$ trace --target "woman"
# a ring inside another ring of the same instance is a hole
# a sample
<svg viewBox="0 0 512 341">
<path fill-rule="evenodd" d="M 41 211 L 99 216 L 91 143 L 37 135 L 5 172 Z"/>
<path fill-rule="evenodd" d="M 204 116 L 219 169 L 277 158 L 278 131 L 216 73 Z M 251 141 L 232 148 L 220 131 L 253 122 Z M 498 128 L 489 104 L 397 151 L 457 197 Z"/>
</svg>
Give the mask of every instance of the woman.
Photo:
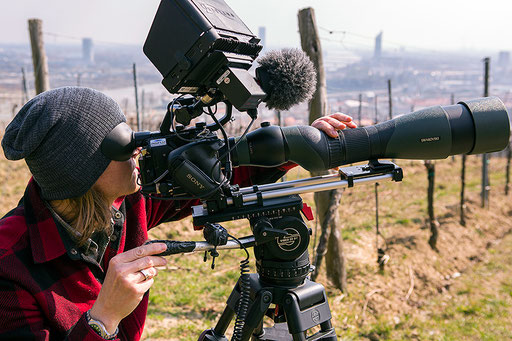
<svg viewBox="0 0 512 341">
<path fill-rule="evenodd" d="M 165 244 L 159 243 L 144 245 L 148 230 L 162 222 L 180 219 L 190 214 L 190 207 L 198 201 L 186 201 L 178 211 L 173 202 L 147 199 L 141 195 L 137 183 L 136 150 L 128 161 L 111 161 L 101 153 L 100 146 L 105 136 L 126 119 L 115 101 L 100 92 L 88 88 L 66 87 L 47 91 L 30 100 L 20 111 L 6 129 L 2 142 L 2 147 L 7 158 L 13 160 L 24 158 L 33 176 L 18 206 L 0 220 L 0 339 L 25 340 L 105 340 L 139 340 L 142 334 L 148 305 L 148 291 L 154 282 L 158 267 L 166 265 L 166 258 L 155 256 L 165 250 Z M 342 114 L 334 114 L 316 121 L 312 125 L 335 137 L 337 129 L 355 126 L 350 117 Z M 257 168 L 241 167 L 235 171 L 234 181 L 242 185 L 250 185 Z M 265 169 L 267 181 L 275 180 L 286 172 L 286 168 Z M 258 168 L 258 180 L 262 171 Z"/>
</svg>

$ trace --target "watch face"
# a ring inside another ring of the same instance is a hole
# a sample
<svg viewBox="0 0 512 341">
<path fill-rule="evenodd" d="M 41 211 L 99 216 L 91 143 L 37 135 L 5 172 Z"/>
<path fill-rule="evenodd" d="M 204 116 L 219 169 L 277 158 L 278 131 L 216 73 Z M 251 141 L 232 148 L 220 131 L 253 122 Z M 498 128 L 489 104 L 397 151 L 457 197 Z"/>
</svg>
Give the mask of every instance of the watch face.
<svg viewBox="0 0 512 341">
<path fill-rule="evenodd" d="M 100 336 L 105 339 L 109 340 L 114 339 L 117 335 L 118 331 L 117 327 L 116 330 L 113 334 L 109 334 L 106 328 L 101 321 L 95 320 L 91 318 L 89 312 L 87 314 L 87 321 L 90 327 Z"/>
<path fill-rule="evenodd" d="M 94 321 L 89 321 L 89 324 L 92 329 L 99 335 L 104 338 L 105 336 L 104 334 L 103 336 L 103 332 L 100 326 Z"/>
</svg>

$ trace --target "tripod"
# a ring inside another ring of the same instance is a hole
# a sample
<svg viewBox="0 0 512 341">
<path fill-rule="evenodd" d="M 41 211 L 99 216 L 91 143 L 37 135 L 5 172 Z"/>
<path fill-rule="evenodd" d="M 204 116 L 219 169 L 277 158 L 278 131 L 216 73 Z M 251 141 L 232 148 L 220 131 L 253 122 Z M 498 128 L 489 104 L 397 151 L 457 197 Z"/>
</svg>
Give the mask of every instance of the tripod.
<svg viewBox="0 0 512 341">
<path fill-rule="evenodd" d="M 241 336 L 241 340 L 249 340 L 251 336 L 256 340 L 338 340 L 331 322 L 331 314 L 324 288 L 319 284 L 306 279 L 302 285 L 294 288 L 290 288 L 283 286 L 267 284 L 261 281 L 257 274 L 250 274 L 250 280 L 252 305 L 246 317 Z M 235 314 L 236 307 L 240 300 L 240 287 L 238 282 L 228 299 L 227 305 L 215 328 L 204 332 L 198 340 L 227 340 L 224 335 Z M 265 315 L 277 321 L 272 328 L 263 328 L 263 319 Z M 321 330 L 315 334 L 306 338 L 306 331 L 319 324 Z M 272 303 L 277 308 L 270 308 Z"/>
<path fill-rule="evenodd" d="M 309 207 L 302 205 L 302 199 L 295 195 L 268 200 L 264 205 L 267 212 L 275 212 L 276 217 L 256 217 L 249 220 L 255 239 L 254 249 L 256 260 L 257 274 L 248 274 L 242 275 L 231 293 L 226 306 L 215 328 L 204 332 L 198 340 L 227 340 L 224 335 L 233 318 L 238 314 L 234 329 L 234 337 L 239 340 L 277 340 L 320 340 L 333 341 L 337 339 L 331 320 L 331 314 L 324 288 L 321 284 L 310 281 L 307 277 L 311 271 L 308 250 L 310 232 L 299 213 Z M 263 320 L 266 315 L 276 323 L 270 328 L 263 328 Z M 309 337 L 306 336 L 308 330 L 320 324 L 320 331 Z"/>
</svg>

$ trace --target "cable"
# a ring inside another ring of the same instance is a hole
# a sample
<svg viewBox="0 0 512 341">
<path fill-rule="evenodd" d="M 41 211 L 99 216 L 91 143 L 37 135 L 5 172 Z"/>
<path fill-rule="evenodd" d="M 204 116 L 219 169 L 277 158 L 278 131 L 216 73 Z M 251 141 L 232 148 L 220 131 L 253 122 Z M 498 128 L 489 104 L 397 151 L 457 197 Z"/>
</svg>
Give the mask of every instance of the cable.
<svg viewBox="0 0 512 341">
<path fill-rule="evenodd" d="M 245 246 L 236 238 L 228 233 L 228 237 L 232 238 L 236 242 L 241 246 L 246 253 L 246 259 L 240 261 L 240 278 L 239 282 L 240 288 L 240 297 L 236 313 L 236 318 L 234 327 L 232 340 L 238 341 L 242 339 L 242 335 L 248 310 L 250 305 L 250 292 L 249 259 L 249 253 Z"/>
<path fill-rule="evenodd" d="M 215 116 L 215 112 L 212 112 L 211 107 L 208 107 L 208 113 L 212 118 L 214 122 L 218 125 L 221 132 L 223 136 L 225 144 L 229 151 L 229 139 L 225 130 L 218 120 Z M 225 154 L 226 160 L 225 171 L 226 169 L 226 178 L 228 179 L 228 183 L 231 179 L 232 173 L 232 167 L 231 162 L 230 153 L 226 153 L 228 154 Z M 219 162 L 221 159 L 220 157 L 214 164 L 210 172 L 210 177 L 213 181 L 217 183 L 213 175 L 216 166 Z"/>
<path fill-rule="evenodd" d="M 184 197 L 180 196 L 166 197 L 158 197 L 150 195 L 152 194 L 141 193 L 147 198 L 153 198 L 159 200 L 191 200 L 206 199 L 217 191 L 228 182 L 224 181 L 221 183 L 216 187 L 208 192 L 204 194 L 202 194 L 202 197 L 192 196 L 194 197 Z"/>
<path fill-rule="evenodd" d="M 194 142 L 202 140 L 204 138 L 194 139 L 188 139 L 182 136 L 176 131 L 174 110 L 171 110 L 170 112 L 171 126 L 171 132 L 174 132 L 179 139 L 186 142 Z M 180 95 L 171 102 L 168 106 L 169 111 L 171 106 L 172 107 L 173 107 L 175 102 L 184 97 L 184 95 Z"/>
<path fill-rule="evenodd" d="M 238 145 L 244 137 L 245 137 L 252 126 L 256 119 L 252 117 L 251 121 L 247 127 L 244 132 L 235 144 L 226 152 L 221 156 L 218 159 L 212 168 L 212 172 L 211 175 L 213 175 L 213 170 L 216 165 L 223 159 L 233 151 Z M 226 145 L 229 147 L 229 144 Z M 231 179 L 232 178 L 228 179 L 231 180 Z"/>
<path fill-rule="evenodd" d="M 344 30 L 331 30 L 324 27 L 320 27 L 318 28 L 329 33 L 330 34 L 342 34 L 345 36 L 347 35 L 368 40 L 374 41 L 376 37 L 372 37 L 361 34 L 348 31 Z M 391 45 L 412 49 L 428 52 L 434 53 L 438 53 L 440 51 L 431 49 L 414 46 L 409 45 L 397 42 L 386 40 L 385 39 L 385 43 Z"/>
<path fill-rule="evenodd" d="M 79 37 L 61 34 L 57 33 L 49 32 L 43 32 L 44 35 L 50 36 L 58 38 L 63 38 L 71 40 L 78 40 L 82 41 L 84 37 Z M 93 39 L 94 42 L 97 43 L 108 44 L 109 46 L 113 45 L 130 46 L 135 46 L 134 44 L 115 42 L 111 42 Z"/>
</svg>

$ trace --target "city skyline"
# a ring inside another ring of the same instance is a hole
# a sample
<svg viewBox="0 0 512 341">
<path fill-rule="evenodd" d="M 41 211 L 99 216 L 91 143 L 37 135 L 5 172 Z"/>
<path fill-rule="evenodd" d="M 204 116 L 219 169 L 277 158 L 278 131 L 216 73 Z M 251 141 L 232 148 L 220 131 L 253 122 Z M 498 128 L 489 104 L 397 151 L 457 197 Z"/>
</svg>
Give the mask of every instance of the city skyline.
<svg viewBox="0 0 512 341">
<path fill-rule="evenodd" d="M 310 1 L 304 0 L 283 0 L 279 2 L 264 0 L 254 2 L 226 0 L 228 4 L 256 35 L 260 26 L 266 26 L 268 46 L 300 46 L 296 14 L 301 8 L 314 7 L 321 36 L 325 45 L 338 46 L 349 51 L 373 49 L 375 36 L 383 30 L 382 47 L 384 51 L 402 50 L 415 52 L 428 51 L 487 51 L 512 50 L 512 40 L 509 39 L 508 14 L 512 5 L 496 0 L 474 2 L 432 0 L 426 5 L 417 1 L 404 0 L 382 1 L 374 0 L 362 1 L 350 0 L 342 2 L 323 0 Z M 79 39 L 88 37 L 99 43 L 130 44 L 142 46 L 160 0 L 111 0 L 107 1 L 95 0 L 83 1 L 47 0 L 43 2 L 35 0 L 24 0 L 17 2 L 1 2 L 0 9 L 4 16 L 0 22 L 0 43 L 28 43 L 27 19 L 34 17 L 42 19 L 44 23 L 45 41 L 49 43 L 80 43 Z"/>
</svg>

